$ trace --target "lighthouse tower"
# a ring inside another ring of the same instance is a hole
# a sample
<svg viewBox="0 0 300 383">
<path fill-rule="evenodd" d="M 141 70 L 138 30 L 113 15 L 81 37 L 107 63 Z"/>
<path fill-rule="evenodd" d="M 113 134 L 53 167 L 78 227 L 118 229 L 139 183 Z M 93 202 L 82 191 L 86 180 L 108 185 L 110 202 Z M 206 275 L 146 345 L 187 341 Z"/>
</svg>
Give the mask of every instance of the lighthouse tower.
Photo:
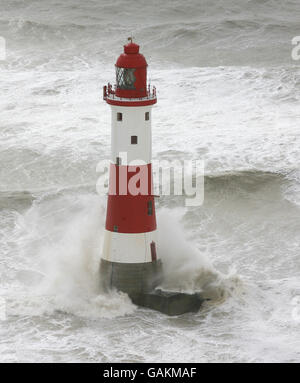
<svg viewBox="0 0 300 383">
<path fill-rule="evenodd" d="M 157 101 L 155 87 L 151 88 L 147 83 L 147 63 L 145 58 L 139 51 L 139 46 L 131 40 L 124 48 L 124 52 L 120 55 L 115 64 L 116 74 L 116 83 L 114 87 L 110 84 L 104 86 L 103 93 L 104 100 L 111 106 L 111 150 L 109 188 L 108 196 L 104 243 L 100 266 L 101 280 L 105 289 L 116 289 L 127 293 L 133 301 L 139 301 L 138 296 L 150 292 L 160 283 L 162 267 L 157 247 L 155 205 L 153 189 L 151 160 L 152 152 L 151 111 L 152 107 Z"/>
</svg>

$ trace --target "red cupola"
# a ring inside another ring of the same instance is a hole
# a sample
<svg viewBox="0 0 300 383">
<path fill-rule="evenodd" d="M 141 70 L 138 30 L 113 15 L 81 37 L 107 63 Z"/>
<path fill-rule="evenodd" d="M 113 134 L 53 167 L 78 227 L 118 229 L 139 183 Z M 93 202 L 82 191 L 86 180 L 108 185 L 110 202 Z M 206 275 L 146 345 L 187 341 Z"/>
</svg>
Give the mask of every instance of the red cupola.
<svg viewBox="0 0 300 383">
<path fill-rule="evenodd" d="M 144 56 L 139 51 L 139 45 L 131 41 L 131 42 L 124 46 L 124 51 L 118 58 L 115 65 L 116 71 L 116 84 L 114 88 L 109 84 L 104 87 L 104 98 L 109 104 L 118 105 L 123 105 L 124 103 L 128 106 L 149 105 L 156 103 L 156 93 L 155 88 L 151 89 L 147 83 L 147 62 Z"/>
<path fill-rule="evenodd" d="M 116 96 L 121 97 L 131 98 L 135 98 L 146 97 L 147 93 L 147 63 L 145 57 L 139 53 L 139 45 L 131 42 L 124 46 L 124 52 L 119 57 L 115 65 L 116 67 Z"/>
</svg>

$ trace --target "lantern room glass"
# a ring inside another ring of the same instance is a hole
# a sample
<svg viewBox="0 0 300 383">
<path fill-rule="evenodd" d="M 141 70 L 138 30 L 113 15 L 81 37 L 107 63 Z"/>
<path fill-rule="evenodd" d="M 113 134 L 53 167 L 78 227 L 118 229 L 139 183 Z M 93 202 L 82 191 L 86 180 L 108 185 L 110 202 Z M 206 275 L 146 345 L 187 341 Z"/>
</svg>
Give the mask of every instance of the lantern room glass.
<svg viewBox="0 0 300 383">
<path fill-rule="evenodd" d="M 129 90 L 131 89 L 135 89 L 134 84 L 136 80 L 134 73 L 136 69 L 134 68 L 126 68 L 116 67 L 116 77 L 117 87 L 121 89 L 125 89 Z"/>
</svg>

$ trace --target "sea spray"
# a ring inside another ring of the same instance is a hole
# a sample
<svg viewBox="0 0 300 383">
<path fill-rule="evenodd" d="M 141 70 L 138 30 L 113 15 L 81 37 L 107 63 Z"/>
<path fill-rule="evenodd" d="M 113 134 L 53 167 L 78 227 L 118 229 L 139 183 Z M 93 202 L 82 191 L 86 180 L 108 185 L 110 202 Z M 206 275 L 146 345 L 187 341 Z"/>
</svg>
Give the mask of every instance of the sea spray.
<svg viewBox="0 0 300 383">
<path fill-rule="evenodd" d="M 13 314 L 40 315 L 56 311 L 60 311 L 90 318 L 105 317 L 114 317 L 134 311 L 135 307 L 130 301 L 126 294 L 115 292 L 108 294 L 102 294 L 100 290 L 99 272 L 99 262 L 102 245 L 103 227 L 103 207 L 101 199 L 94 195 L 82 195 L 78 196 L 68 195 L 55 199 L 47 198 L 34 204 L 25 215 L 20 230 L 25 240 L 23 244 L 25 251 L 23 256 L 32 260 L 32 273 L 27 275 L 28 279 L 24 278 L 24 271 L 22 281 L 27 292 L 19 291 L 10 301 Z M 32 275 L 39 276 L 37 282 L 31 285 Z"/>
<path fill-rule="evenodd" d="M 162 257 L 164 269 L 164 277 L 163 288 L 171 290 L 179 290 L 189 293 L 200 292 L 204 298 L 215 302 L 222 301 L 229 295 L 236 285 L 242 284 L 234 269 L 231 269 L 229 274 L 225 275 L 215 269 L 208 254 L 199 251 L 192 242 L 188 240 L 179 219 L 178 215 L 167 209 L 163 209 L 159 215 L 159 251 Z"/>
<path fill-rule="evenodd" d="M 114 317 L 134 312 L 135 308 L 126 294 L 114 291 L 108 294 L 101 293 L 99 275 L 99 262 L 102 249 L 104 220 L 105 211 L 103 198 L 92 194 L 83 194 L 79 195 L 67 194 L 58 196 L 54 199 L 50 196 L 35 201 L 29 210 L 20 219 L 18 234 L 21 238 L 23 257 L 26 261 L 27 267 L 18 273 L 19 283 L 23 286 L 9 302 L 10 312 L 37 315 L 54 312 L 56 310 L 90 318 L 105 317 Z M 200 291 L 205 298 L 218 302 L 224 298 L 226 288 L 225 284 L 226 278 L 214 268 L 208 256 L 195 248 L 185 237 L 184 232 L 176 216 L 165 208 L 159 214 L 159 240 L 158 247 L 164 266 L 163 289 L 191 292 Z"/>
</svg>

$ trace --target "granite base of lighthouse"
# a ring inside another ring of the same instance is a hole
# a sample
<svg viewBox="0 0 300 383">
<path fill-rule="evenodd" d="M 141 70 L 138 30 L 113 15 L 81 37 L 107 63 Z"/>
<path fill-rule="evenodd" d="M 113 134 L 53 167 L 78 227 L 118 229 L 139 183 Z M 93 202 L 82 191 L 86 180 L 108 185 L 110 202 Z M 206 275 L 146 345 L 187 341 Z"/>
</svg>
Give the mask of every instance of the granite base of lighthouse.
<svg viewBox="0 0 300 383">
<path fill-rule="evenodd" d="M 204 300 L 199 293 L 190 294 L 170 291 L 165 291 L 157 288 L 161 283 L 163 279 L 162 264 L 160 260 L 146 263 L 126 263 L 112 262 L 102 259 L 100 266 L 100 272 L 102 288 L 106 291 L 113 289 L 127 293 L 134 304 L 144 307 L 159 311 L 170 316 L 179 315 L 189 312 L 195 312 L 199 310 Z"/>
</svg>

